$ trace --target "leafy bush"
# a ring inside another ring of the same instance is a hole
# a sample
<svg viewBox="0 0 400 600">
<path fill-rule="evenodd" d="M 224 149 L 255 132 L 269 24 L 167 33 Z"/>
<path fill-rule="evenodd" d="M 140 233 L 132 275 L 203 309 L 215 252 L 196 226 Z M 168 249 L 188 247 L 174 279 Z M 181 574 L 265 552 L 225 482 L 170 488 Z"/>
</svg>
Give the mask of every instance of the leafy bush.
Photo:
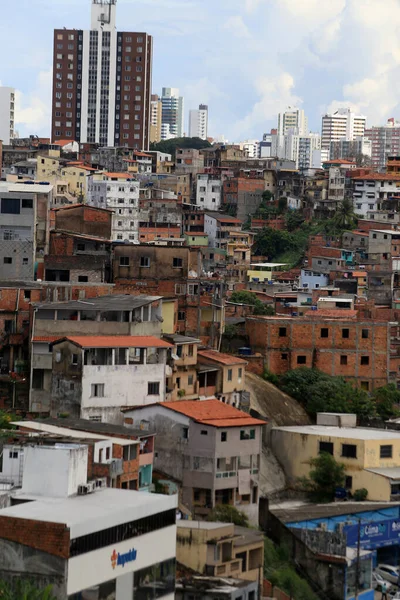
<svg viewBox="0 0 400 600">
<path fill-rule="evenodd" d="M 247 515 L 244 512 L 240 511 L 235 507 L 231 505 L 224 505 L 217 505 L 210 514 L 208 518 L 209 521 L 222 522 L 229 523 L 233 523 L 238 526 L 249 527 L 249 523 Z"/>
<path fill-rule="evenodd" d="M 353 496 L 354 500 L 357 501 L 361 502 L 366 500 L 368 496 L 368 490 L 364 488 L 363 488 L 355 490 Z"/>
<path fill-rule="evenodd" d="M 263 379 L 271 383 L 276 386 L 280 385 L 279 384 L 279 377 L 275 374 L 266 369 L 265 369 L 263 373 Z"/>
<path fill-rule="evenodd" d="M 291 565 L 289 552 L 285 546 L 275 546 L 273 542 L 268 538 L 264 538 L 264 575 L 273 585 L 278 587 L 291 596 L 295 600 L 316 600 L 316 596 L 312 591 L 308 583 L 299 576 Z"/>
<path fill-rule="evenodd" d="M 14 579 L 12 583 L 10 583 L 0 580 L 0 597 L 4 600 L 56 600 L 55 596 L 52 593 L 52 586 L 50 585 L 41 590 L 33 583 L 29 581 L 21 579 Z"/>
<path fill-rule="evenodd" d="M 376 412 L 381 418 L 385 420 L 395 416 L 399 416 L 399 409 L 394 405 L 400 405 L 400 391 L 396 388 L 395 384 L 391 383 L 383 387 L 376 389 L 373 394 L 373 399 L 376 405 Z"/>
<path fill-rule="evenodd" d="M 265 316 L 272 316 L 274 313 L 272 306 L 265 304 L 257 297 L 255 293 L 248 291 L 245 290 L 241 291 L 233 292 L 230 298 L 230 301 L 237 304 L 244 304 L 249 305 L 254 307 L 253 312 L 254 315 Z"/>
<path fill-rule="evenodd" d="M 331 454 L 323 452 L 316 458 L 310 460 L 311 467 L 309 478 L 303 478 L 299 480 L 301 485 L 305 488 L 310 498 L 314 502 L 332 502 L 335 496 L 336 488 L 343 486 L 345 479 L 345 465 L 337 462 Z"/>
</svg>

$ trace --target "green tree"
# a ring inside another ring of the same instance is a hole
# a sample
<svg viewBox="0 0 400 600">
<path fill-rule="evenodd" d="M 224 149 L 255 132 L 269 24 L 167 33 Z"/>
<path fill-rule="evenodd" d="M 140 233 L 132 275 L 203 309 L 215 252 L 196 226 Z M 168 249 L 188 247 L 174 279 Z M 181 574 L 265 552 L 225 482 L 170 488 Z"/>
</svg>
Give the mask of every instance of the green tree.
<svg viewBox="0 0 400 600">
<path fill-rule="evenodd" d="M 200 138 L 194 137 L 196 138 L 175 138 L 168 140 L 164 140 L 157 143 L 150 143 L 150 150 L 155 151 L 171 154 L 174 159 L 176 152 L 176 148 L 195 149 L 201 149 L 211 147 L 211 144 L 207 140 L 203 140 Z"/>
<path fill-rule="evenodd" d="M 247 515 L 243 512 L 238 510 L 235 506 L 231 505 L 223 504 L 225 505 L 219 505 L 214 508 L 210 514 L 208 518 L 209 521 L 219 522 L 232 523 L 238 526 L 249 527 L 249 523 Z"/>
<path fill-rule="evenodd" d="M 344 230 L 347 228 L 356 226 L 357 222 L 357 217 L 354 211 L 354 206 L 352 201 L 348 199 L 345 199 L 337 206 L 335 214 L 332 220 L 334 225 L 339 230 Z"/>
<path fill-rule="evenodd" d="M 278 212 L 281 214 L 287 211 L 287 197 L 280 197 L 278 201 Z"/>
<path fill-rule="evenodd" d="M 400 404 L 400 391 L 396 388 L 395 384 L 391 383 L 383 387 L 376 389 L 373 394 L 373 399 L 375 403 L 377 413 L 382 419 L 386 420 L 395 416 L 399 416 L 400 412 L 398 407 Z"/>
<path fill-rule="evenodd" d="M 310 459 L 311 470 L 308 478 L 304 478 L 300 480 L 301 485 L 305 488 L 310 498 L 314 502 L 330 502 L 334 500 L 336 488 L 344 486 L 345 476 L 345 465 L 337 462 L 331 454 L 323 452 L 316 458 Z"/>
<path fill-rule="evenodd" d="M 308 392 L 311 386 L 320 381 L 325 377 L 325 374 L 318 370 L 305 367 L 301 367 L 285 373 L 280 380 L 280 388 L 286 393 L 305 405 Z"/>
<path fill-rule="evenodd" d="M 56 600 L 56 598 L 52 592 L 52 586 L 50 585 L 43 589 L 38 589 L 36 585 L 31 581 L 20 579 L 16 579 L 11 583 L 0 580 L 0 598 L 3 600 Z"/>
<path fill-rule="evenodd" d="M 16 421 L 21 420 L 16 415 L 5 412 L 0 410 L 0 430 L 3 429 L 12 429 L 16 428 L 11 424 L 12 421 Z"/>
<path fill-rule="evenodd" d="M 230 301 L 236 304 L 243 304 L 250 305 L 254 307 L 253 312 L 254 315 L 263 316 L 270 316 L 274 315 L 274 311 L 272 306 L 265 304 L 260 300 L 257 297 L 255 293 L 249 291 L 243 290 L 244 291 L 233 292 L 230 298 Z"/>
<path fill-rule="evenodd" d="M 273 199 L 273 195 L 270 190 L 265 190 L 262 194 L 263 203 L 266 204 L 270 203 Z"/>
<path fill-rule="evenodd" d="M 305 220 L 303 214 L 298 210 L 290 210 L 286 215 L 286 226 L 289 232 L 292 232 L 296 230 L 303 224 Z"/>
</svg>

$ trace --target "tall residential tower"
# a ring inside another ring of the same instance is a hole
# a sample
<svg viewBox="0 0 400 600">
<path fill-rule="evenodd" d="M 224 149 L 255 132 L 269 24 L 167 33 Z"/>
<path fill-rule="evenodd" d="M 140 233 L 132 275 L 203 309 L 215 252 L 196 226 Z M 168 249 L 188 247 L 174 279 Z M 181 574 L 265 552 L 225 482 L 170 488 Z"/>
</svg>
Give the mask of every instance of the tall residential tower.
<svg viewBox="0 0 400 600">
<path fill-rule="evenodd" d="M 152 65 L 152 37 L 146 33 L 124 32 L 116 32 L 116 0 L 92 0 L 91 30 L 75 30 L 59 29 L 54 31 L 53 100 L 52 113 L 52 140 L 72 139 L 82 143 L 94 143 L 106 146 L 127 146 L 139 149 L 148 149 L 150 128 L 150 108 Z"/>
<path fill-rule="evenodd" d="M 179 89 L 175 88 L 163 88 L 161 101 L 162 103 L 162 115 L 161 138 L 164 140 L 178 137 L 179 138 L 184 136 L 184 98 L 179 95 Z"/>
<path fill-rule="evenodd" d="M 197 110 L 189 110 L 189 137 L 197 137 L 206 140 L 208 135 L 208 106 L 201 104 Z"/>
<path fill-rule="evenodd" d="M 350 108 L 342 108 L 331 114 L 325 114 L 322 118 L 322 133 L 321 148 L 324 155 L 322 160 L 326 160 L 330 158 L 331 142 L 336 142 L 341 140 L 354 141 L 356 138 L 364 136 L 366 121 L 366 117 L 362 115 L 358 115 L 352 112 Z"/>
<path fill-rule="evenodd" d="M 15 134 L 14 129 L 14 116 L 15 94 L 15 89 L 10 87 L 0 87 L 0 140 L 6 145 L 10 144 L 10 141 L 13 139 Z"/>
</svg>

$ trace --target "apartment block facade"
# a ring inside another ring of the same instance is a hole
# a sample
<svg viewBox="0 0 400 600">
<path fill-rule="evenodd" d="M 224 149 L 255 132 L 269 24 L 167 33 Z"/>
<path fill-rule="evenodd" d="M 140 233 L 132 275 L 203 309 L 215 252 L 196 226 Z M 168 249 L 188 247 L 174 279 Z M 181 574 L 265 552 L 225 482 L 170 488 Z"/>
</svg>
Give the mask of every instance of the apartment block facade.
<svg viewBox="0 0 400 600">
<path fill-rule="evenodd" d="M 146 33 L 120 32 L 116 31 L 116 0 L 92 0 L 91 30 L 58 29 L 54 31 L 52 130 L 52 140 L 56 141 L 69 139 L 84 143 L 96 143 L 105 146 L 127 146 L 139 149 L 148 149 L 150 129 L 150 110 L 152 63 L 152 37 Z"/>
</svg>

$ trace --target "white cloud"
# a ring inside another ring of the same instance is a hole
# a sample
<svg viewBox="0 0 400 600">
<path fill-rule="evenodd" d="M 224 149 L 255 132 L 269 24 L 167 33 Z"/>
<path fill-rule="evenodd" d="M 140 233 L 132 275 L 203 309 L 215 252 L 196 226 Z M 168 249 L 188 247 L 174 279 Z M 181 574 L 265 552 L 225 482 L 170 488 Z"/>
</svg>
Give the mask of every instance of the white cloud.
<svg viewBox="0 0 400 600">
<path fill-rule="evenodd" d="M 51 97 L 52 69 L 45 71 L 41 71 L 38 76 L 35 87 L 30 93 L 25 94 L 16 89 L 15 116 L 15 127 L 21 137 L 32 134 L 50 137 L 51 121 Z"/>
<path fill-rule="evenodd" d="M 227 20 L 223 26 L 223 28 L 227 30 L 231 33 L 238 38 L 250 38 L 251 36 L 249 31 L 241 16 L 237 14 L 236 16 L 232 16 Z"/>
</svg>

